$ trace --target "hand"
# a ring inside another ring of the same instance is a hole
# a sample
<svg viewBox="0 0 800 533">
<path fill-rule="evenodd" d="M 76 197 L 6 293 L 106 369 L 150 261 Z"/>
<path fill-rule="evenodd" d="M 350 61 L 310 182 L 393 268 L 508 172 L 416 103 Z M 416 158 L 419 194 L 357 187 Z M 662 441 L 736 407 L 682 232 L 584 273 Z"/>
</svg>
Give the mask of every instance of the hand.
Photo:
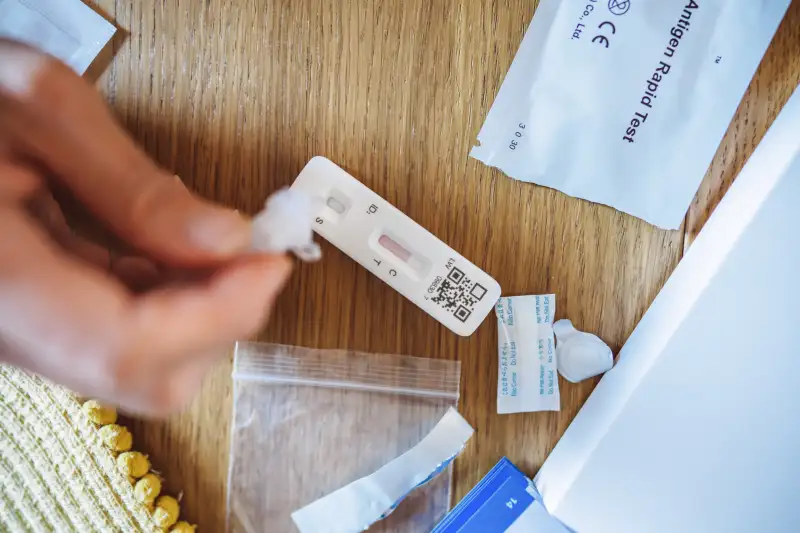
<svg viewBox="0 0 800 533">
<path fill-rule="evenodd" d="M 175 177 L 161 170 L 139 150 L 114 121 L 97 92 L 64 65 L 22 45 L 0 40 L 0 360 L 31 370 L 85 395 L 117 403 L 127 409 L 159 414 L 182 406 L 199 387 L 205 373 L 232 342 L 258 332 L 292 268 L 287 257 L 249 254 L 250 224 L 237 214 L 192 196 Z M 114 259 L 107 250 L 72 233 L 51 191 L 65 189 L 95 217 L 137 253 L 133 256 Z"/>
</svg>

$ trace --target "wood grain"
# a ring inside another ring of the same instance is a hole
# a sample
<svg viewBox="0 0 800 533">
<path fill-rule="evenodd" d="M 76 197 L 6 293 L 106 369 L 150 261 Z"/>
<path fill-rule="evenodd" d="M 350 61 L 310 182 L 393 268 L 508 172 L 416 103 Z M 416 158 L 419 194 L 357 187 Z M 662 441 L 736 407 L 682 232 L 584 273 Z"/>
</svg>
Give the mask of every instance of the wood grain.
<svg viewBox="0 0 800 533">
<path fill-rule="evenodd" d="M 762 139 L 768 128 L 800 82 L 800 6 L 797 1 L 790 7 L 743 100 L 719 148 L 712 164 L 689 210 L 686 222 L 686 248 L 690 245 L 738 174 L 755 148 Z"/>
<path fill-rule="evenodd" d="M 372 0 L 319 1 L 309 0 L 99 0 L 96 6 L 127 32 L 112 48 L 113 60 L 98 82 L 121 121 L 153 157 L 205 196 L 249 212 L 256 212 L 269 192 L 290 183 L 312 155 L 326 155 L 498 279 L 507 295 L 557 293 L 557 317 L 570 317 L 578 327 L 597 333 L 618 350 L 682 255 L 685 233 L 660 231 L 636 219 L 539 187 L 514 181 L 466 157 L 518 47 L 537 3 L 529 0 L 480 1 Z M 461 498 L 503 454 L 533 475 L 595 385 L 561 383 L 561 413 L 496 416 L 496 322 L 490 318 L 471 339 L 459 339 L 332 247 L 324 245 L 325 261 L 316 265 L 300 265 L 261 338 L 271 341 L 315 347 L 352 349 L 462 360 L 462 411 L 478 432 L 455 468 L 455 497 Z M 208 381 L 202 394 L 187 412 L 166 422 L 137 422 L 135 435 L 175 492 L 184 491 L 184 511 L 206 531 L 223 531 L 230 406 L 230 364 L 226 361 Z M 688 217 L 690 236 L 695 234 L 800 77 L 800 5 L 796 2 L 746 97 Z"/>
</svg>

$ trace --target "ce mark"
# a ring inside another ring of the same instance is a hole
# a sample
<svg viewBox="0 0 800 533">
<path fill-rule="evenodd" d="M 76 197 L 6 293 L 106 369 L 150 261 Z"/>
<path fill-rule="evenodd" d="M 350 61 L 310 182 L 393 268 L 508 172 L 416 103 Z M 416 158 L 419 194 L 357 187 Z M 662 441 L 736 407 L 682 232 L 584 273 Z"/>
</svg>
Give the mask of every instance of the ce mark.
<svg viewBox="0 0 800 533">
<path fill-rule="evenodd" d="M 610 43 L 608 37 L 602 34 L 599 34 L 592 39 L 592 42 L 596 43 L 601 44 L 606 48 L 608 48 Z M 609 27 L 611 35 L 615 35 L 616 31 L 616 27 L 612 22 L 608 21 L 604 21 L 598 25 L 598 29 L 603 30 Z"/>
</svg>

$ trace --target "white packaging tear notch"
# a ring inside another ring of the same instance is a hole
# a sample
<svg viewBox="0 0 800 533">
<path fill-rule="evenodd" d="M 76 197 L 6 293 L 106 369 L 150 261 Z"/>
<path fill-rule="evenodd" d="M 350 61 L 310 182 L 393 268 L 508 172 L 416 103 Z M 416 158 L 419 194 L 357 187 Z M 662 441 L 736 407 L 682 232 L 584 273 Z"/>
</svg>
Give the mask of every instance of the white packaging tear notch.
<svg viewBox="0 0 800 533">
<path fill-rule="evenodd" d="M 0 0 L 0 37 L 19 41 L 39 49 L 67 64 L 79 74 L 83 74 L 115 33 L 115 27 L 79 0 Z"/>
<path fill-rule="evenodd" d="M 579 331 L 575 328 L 570 320 L 560 320 L 552 326 L 557 340 L 556 350 L 558 371 L 561 376 L 573 383 L 577 383 L 604 373 L 612 369 L 614 362 L 612 350 L 598 337 L 592 334 Z"/>
<path fill-rule="evenodd" d="M 291 187 L 315 198 L 315 211 L 312 216 L 314 230 L 323 237 L 452 331 L 463 336 L 470 336 L 492 310 L 501 293 L 501 288 L 495 280 L 356 179 L 324 157 L 315 157 L 304 168 Z"/>
<path fill-rule="evenodd" d="M 413 491 L 429 482 L 446 469 L 465 446 L 474 433 L 473 429 L 455 409 L 450 408 L 429 434 L 416 446 L 370 475 L 357 480 L 293 513 L 292 518 L 301 533 L 356 533 L 366 530 L 374 523 L 386 517 Z"/>
<path fill-rule="evenodd" d="M 541 0 L 520 48 L 485 121 L 471 156 L 515 179 L 554 188 L 572 196 L 608 205 L 665 229 L 678 229 L 751 79 L 791 0 Z"/>
<path fill-rule="evenodd" d="M 555 295 L 531 295 L 529 296 L 504 297 L 497 303 L 496 310 L 498 321 L 498 352 L 499 360 L 497 406 L 498 414 L 544 411 L 559 411 L 560 407 L 555 340 L 553 329 L 553 318 L 555 314 Z"/>
</svg>

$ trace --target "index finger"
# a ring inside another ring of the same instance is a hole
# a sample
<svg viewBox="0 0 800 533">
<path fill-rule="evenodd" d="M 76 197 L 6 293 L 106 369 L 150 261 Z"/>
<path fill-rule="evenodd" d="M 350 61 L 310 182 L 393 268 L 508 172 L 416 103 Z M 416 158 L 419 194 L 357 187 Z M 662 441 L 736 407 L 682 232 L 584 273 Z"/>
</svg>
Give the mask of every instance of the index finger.
<svg viewBox="0 0 800 533">
<path fill-rule="evenodd" d="M 20 211 L 0 206 L 0 225 L 8 237 L 0 240 L 0 337 L 13 346 L 17 359 L 10 361 L 86 394 L 114 400 L 136 409 L 163 411 L 165 406 L 146 404 L 154 398 L 141 398 L 142 391 L 152 390 L 181 371 L 184 364 L 211 349 L 252 335 L 266 318 L 291 268 L 288 258 L 257 256 L 232 261 L 208 280 L 136 296 L 111 277 L 70 256 L 51 243 L 42 231 Z"/>
<path fill-rule="evenodd" d="M 235 212 L 216 206 L 193 195 L 143 153 L 116 122 L 97 91 L 63 64 L 24 45 L 0 39 L 0 137 L 14 150 L 44 166 L 96 216 L 130 244 L 151 256 L 169 263 L 194 266 L 227 259 L 248 248 L 251 237 L 250 224 Z"/>
</svg>

